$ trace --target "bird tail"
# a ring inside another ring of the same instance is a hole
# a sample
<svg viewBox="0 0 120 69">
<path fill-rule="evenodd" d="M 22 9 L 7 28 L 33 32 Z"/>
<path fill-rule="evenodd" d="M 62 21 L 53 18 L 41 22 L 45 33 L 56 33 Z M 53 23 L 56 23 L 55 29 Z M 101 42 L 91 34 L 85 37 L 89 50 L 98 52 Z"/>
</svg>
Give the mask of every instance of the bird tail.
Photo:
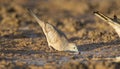
<svg viewBox="0 0 120 69">
<path fill-rule="evenodd" d="M 108 17 L 98 11 L 96 11 L 92 13 L 94 13 L 94 14 L 103 20 L 108 22 L 112 21 L 111 18 Z"/>
<path fill-rule="evenodd" d="M 111 18 L 106 16 L 98 11 L 95 12 L 93 12 L 94 14 L 100 18 L 105 21 L 110 25 L 113 27 L 118 24 Z"/>
<path fill-rule="evenodd" d="M 119 36 L 120 38 L 120 24 L 117 23 L 119 22 L 116 22 L 112 19 L 108 17 L 101 13 L 99 13 L 98 11 L 93 13 L 100 18 L 105 21 L 114 28 L 117 33 Z"/>
<path fill-rule="evenodd" d="M 28 10 L 33 17 L 35 18 L 39 25 L 43 28 L 45 25 L 45 23 L 39 19 L 35 13 L 33 13 L 33 11 L 29 9 Z"/>
</svg>

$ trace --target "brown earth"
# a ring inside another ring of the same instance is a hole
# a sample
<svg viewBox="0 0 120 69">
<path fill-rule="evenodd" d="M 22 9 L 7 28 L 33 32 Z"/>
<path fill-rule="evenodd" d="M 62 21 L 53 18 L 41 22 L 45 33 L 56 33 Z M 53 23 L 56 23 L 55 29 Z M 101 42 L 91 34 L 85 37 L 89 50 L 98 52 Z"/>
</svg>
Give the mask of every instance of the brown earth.
<svg viewBox="0 0 120 69">
<path fill-rule="evenodd" d="M 118 0 L 65 0 L 4 0 L 0 0 L 0 69 L 44 69 L 42 68 L 49 69 L 120 69 L 120 60 L 116 62 L 115 58 L 120 56 L 120 41 L 118 36 L 112 27 L 110 26 L 105 22 L 93 15 L 92 11 L 98 10 L 108 16 L 113 17 L 114 14 L 118 16 L 119 19 L 120 17 L 120 1 Z M 28 12 L 26 8 L 32 9 L 40 18 L 42 20 L 46 22 L 48 22 L 57 27 L 57 28 L 65 33 L 69 40 L 76 43 L 80 52 L 80 54 L 73 54 L 69 52 L 65 52 L 51 51 L 49 50 L 45 36 L 41 29 L 35 20 Z M 106 59 L 109 58 L 111 59 Z"/>
</svg>

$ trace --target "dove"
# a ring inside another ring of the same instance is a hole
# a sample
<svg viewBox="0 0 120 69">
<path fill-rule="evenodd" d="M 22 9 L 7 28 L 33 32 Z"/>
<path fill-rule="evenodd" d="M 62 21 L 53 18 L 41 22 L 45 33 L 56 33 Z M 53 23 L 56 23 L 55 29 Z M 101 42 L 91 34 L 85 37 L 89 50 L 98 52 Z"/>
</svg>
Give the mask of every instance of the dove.
<svg viewBox="0 0 120 69">
<path fill-rule="evenodd" d="M 36 14 L 31 10 L 29 9 L 30 14 L 33 16 L 42 29 L 45 35 L 47 40 L 48 46 L 50 49 L 51 51 L 52 48 L 58 51 L 68 51 L 72 52 L 79 53 L 78 49 L 76 44 L 68 41 L 67 36 L 66 38 L 65 34 L 62 33 L 64 32 L 59 31 L 56 27 L 49 23 L 46 23 L 40 20 Z"/>
<path fill-rule="evenodd" d="M 114 31 L 115 30 L 119 37 L 120 37 L 120 25 L 119 18 L 118 20 L 116 15 L 114 15 L 114 18 L 109 18 L 111 17 L 106 16 L 98 11 L 95 11 L 94 14 L 103 20 L 107 22 L 105 23 L 108 23 L 112 28 L 113 26 Z"/>
</svg>

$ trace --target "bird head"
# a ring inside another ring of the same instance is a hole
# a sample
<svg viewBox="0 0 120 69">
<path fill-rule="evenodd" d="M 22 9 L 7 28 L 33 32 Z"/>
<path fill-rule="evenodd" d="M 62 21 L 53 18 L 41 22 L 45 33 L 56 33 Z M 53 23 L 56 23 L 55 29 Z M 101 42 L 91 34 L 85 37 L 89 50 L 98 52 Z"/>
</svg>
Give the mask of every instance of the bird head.
<svg viewBox="0 0 120 69">
<path fill-rule="evenodd" d="M 75 43 L 69 43 L 67 47 L 67 51 L 76 52 L 74 53 L 79 53 L 77 46 Z"/>
</svg>

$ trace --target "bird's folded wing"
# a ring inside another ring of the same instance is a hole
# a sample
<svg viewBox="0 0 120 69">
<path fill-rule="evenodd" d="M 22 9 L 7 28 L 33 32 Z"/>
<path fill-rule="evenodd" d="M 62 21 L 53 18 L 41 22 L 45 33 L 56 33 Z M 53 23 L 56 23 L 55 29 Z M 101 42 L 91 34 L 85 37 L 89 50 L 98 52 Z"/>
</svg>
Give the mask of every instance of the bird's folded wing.
<svg viewBox="0 0 120 69">
<path fill-rule="evenodd" d="M 49 42 L 54 43 L 60 40 L 60 35 L 59 34 L 54 28 L 51 24 L 46 23 L 45 27 L 46 37 L 49 41 Z"/>
</svg>

